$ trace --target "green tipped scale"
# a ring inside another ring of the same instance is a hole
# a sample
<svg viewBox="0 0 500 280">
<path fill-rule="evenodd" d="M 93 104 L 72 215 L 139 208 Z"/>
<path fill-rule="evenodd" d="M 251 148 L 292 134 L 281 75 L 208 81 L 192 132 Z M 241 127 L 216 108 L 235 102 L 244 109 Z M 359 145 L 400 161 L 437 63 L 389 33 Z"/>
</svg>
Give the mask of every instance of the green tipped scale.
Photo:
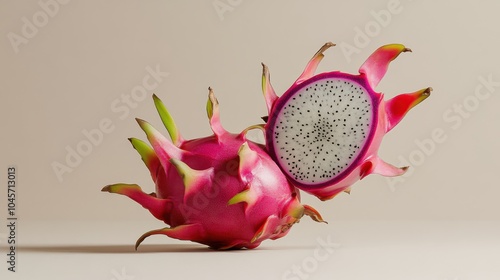
<svg viewBox="0 0 500 280">
<path fill-rule="evenodd" d="M 166 108 L 163 102 L 154 94 L 153 97 L 155 106 L 161 119 L 171 138 L 174 145 L 179 146 L 184 142 L 184 140 L 181 135 L 172 117 Z"/>
<path fill-rule="evenodd" d="M 155 94 L 153 98 L 155 106 L 172 140 L 172 143 L 150 124 L 143 120 L 137 119 L 138 124 L 145 133 L 151 146 L 135 138 L 129 139 L 150 171 L 155 185 L 154 195 L 147 195 L 137 184 L 121 184 L 104 187 L 103 191 L 125 195 L 137 202 L 169 226 L 146 232 L 136 241 L 136 249 L 148 236 L 160 234 L 174 238 L 202 243 L 217 249 L 244 248 L 256 248 L 263 240 L 281 238 L 304 215 L 310 215 L 315 221 L 320 215 L 316 210 L 306 211 L 312 207 L 301 204 L 296 189 L 288 182 L 275 163 L 268 155 L 263 146 L 246 139 L 246 130 L 238 134 L 228 133 L 220 124 L 219 105 L 213 91 L 210 87 L 206 108 L 210 126 L 214 134 L 208 137 L 186 140 L 182 137 L 172 117 L 161 100 Z"/>
</svg>

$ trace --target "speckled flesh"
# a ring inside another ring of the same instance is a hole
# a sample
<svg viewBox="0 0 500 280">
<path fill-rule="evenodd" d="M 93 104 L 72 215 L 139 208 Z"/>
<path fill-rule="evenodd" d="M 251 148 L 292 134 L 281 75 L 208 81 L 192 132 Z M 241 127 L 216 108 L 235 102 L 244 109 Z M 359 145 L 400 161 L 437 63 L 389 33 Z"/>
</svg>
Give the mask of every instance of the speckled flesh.
<svg viewBox="0 0 500 280">
<path fill-rule="evenodd" d="M 282 98 L 275 106 L 283 108 L 269 121 L 268 139 L 272 141 L 270 153 L 275 155 L 280 166 L 287 166 L 283 169 L 289 177 L 293 178 L 294 183 L 301 186 L 317 185 L 332 177 L 341 179 L 341 174 L 348 173 L 363 153 L 362 147 L 368 147 L 367 143 L 377 124 L 376 119 L 378 100 L 369 98 L 374 95 L 369 94 L 363 80 L 351 75 L 336 72 L 318 75 L 294 88 L 294 91 L 287 95 L 288 99 Z M 273 149 L 279 147 L 278 152 Z"/>
</svg>

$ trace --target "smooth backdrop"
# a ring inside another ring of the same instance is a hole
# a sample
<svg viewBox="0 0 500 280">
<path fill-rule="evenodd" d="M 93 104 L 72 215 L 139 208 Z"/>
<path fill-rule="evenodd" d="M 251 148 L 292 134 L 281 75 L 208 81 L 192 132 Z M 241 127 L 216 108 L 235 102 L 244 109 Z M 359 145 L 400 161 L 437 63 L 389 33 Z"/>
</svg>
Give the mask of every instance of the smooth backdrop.
<svg viewBox="0 0 500 280">
<path fill-rule="evenodd" d="M 441 1 L 203 1 L 46 1 L 2 2 L 0 35 L 1 87 L 0 116 L 2 120 L 0 156 L 2 185 L 5 189 L 6 167 L 12 165 L 18 167 L 18 216 L 25 220 L 89 220 L 144 219 L 150 215 L 121 197 L 100 193 L 101 186 L 117 182 L 138 183 L 148 190 L 153 190 L 149 174 L 127 140 L 129 136 L 146 139 L 133 118 L 138 117 L 148 120 L 165 133 L 150 97 L 154 92 L 166 103 L 185 138 L 203 137 L 211 133 L 206 119 L 205 106 L 208 85 L 213 87 L 220 102 L 222 123 L 229 130 L 236 132 L 258 122 L 266 112 L 260 85 L 261 61 L 269 65 L 275 90 L 281 94 L 292 84 L 310 58 L 323 43 L 331 41 L 338 45 L 328 51 L 319 71 L 339 70 L 354 73 L 369 54 L 380 45 L 396 42 L 405 44 L 414 51 L 398 57 L 377 89 L 389 97 L 432 85 L 432 96 L 413 110 L 384 140 L 380 153 L 383 159 L 396 165 L 412 165 L 408 175 L 394 181 L 373 175 L 355 185 L 351 195 L 342 194 L 332 201 L 323 202 L 304 194 L 304 200 L 320 209 L 329 220 L 375 219 L 390 220 L 499 220 L 498 149 L 500 92 L 498 12 L 500 5 L 494 1 L 470 2 Z M 263 137 L 254 132 L 253 139 L 262 141 Z M 83 130 L 95 138 L 91 144 Z M 84 155 L 75 157 L 78 147 Z"/>
</svg>

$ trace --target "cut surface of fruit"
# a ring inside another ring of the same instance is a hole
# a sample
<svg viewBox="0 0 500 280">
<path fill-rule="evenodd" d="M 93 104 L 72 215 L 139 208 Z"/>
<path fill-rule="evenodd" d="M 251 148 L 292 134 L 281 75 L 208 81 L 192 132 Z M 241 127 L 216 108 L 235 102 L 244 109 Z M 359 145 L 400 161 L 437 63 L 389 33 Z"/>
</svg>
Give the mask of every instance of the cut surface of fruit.
<svg viewBox="0 0 500 280">
<path fill-rule="evenodd" d="M 321 74 L 303 83 L 287 94 L 289 98 L 280 100 L 277 104 L 267 132 L 268 147 L 272 147 L 270 151 L 279 163 L 283 170 L 294 183 L 303 187 L 312 187 L 327 183 L 333 183 L 332 178 L 340 179 L 343 173 L 348 173 L 353 166 L 361 157 L 368 141 L 376 126 L 376 119 L 378 100 L 373 98 L 363 80 L 355 76 L 336 72 Z"/>
<path fill-rule="evenodd" d="M 380 47 L 371 54 L 359 69 L 359 74 L 350 74 L 337 71 L 315 74 L 316 69 L 324 56 L 323 52 L 336 44 L 326 42 L 313 56 L 299 77 L 283 95 L 278 97 L 270 82 L 269 68 L 263 64 L 262 87 L 269 115 L 262 119 L 267 122 L 262 127 L 266 136 L 266 147 L 271 157 L 275 160 L 282 171 L 295 186 L 324 200 L 330 199 L 342 191 L 350 192 L 352 184 L 370 174 L 377 174 L 385 176 L 400 176 L 406 171 L 408 167 L 396 167 L 381 160 L 377 153 L 384 135 L 391 130 L 402 120 L 409 110 L 427 98 L 430 94 L 431 88 L 425 88 L 415 92 L 400 94 L 388 100 L 384 100 L 382 93 L 376 92 L 375 88 L 387 72 L 390 63 L 401 54 L 411 50 L 400 44 L 391 44 Z"/>
</svg>

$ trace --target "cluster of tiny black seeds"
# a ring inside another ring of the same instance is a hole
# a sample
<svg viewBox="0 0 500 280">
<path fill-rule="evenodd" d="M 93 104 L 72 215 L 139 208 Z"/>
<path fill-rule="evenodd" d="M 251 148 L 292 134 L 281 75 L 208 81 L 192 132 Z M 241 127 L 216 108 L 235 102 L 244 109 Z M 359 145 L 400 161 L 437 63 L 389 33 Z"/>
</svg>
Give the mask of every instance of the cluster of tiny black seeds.
<svg viewBox="0 0 500 280">
<path fill-rule="evenodd" d="M 354 160 L 365 143 L 372 123 L 372 104 L 369 94 L 361 85 L 349 80 L 338 78 L 327 78 L 315 82 L 297 91 L 294 97 L 290 98 L 278 114 L 274 130 L 274 146 L 280 161 L 284 163 L 289 174 L 297 181 L 307 184 L 317 184 L 328 181 L 348 167 L 350 163 Z"/>
</svg>

